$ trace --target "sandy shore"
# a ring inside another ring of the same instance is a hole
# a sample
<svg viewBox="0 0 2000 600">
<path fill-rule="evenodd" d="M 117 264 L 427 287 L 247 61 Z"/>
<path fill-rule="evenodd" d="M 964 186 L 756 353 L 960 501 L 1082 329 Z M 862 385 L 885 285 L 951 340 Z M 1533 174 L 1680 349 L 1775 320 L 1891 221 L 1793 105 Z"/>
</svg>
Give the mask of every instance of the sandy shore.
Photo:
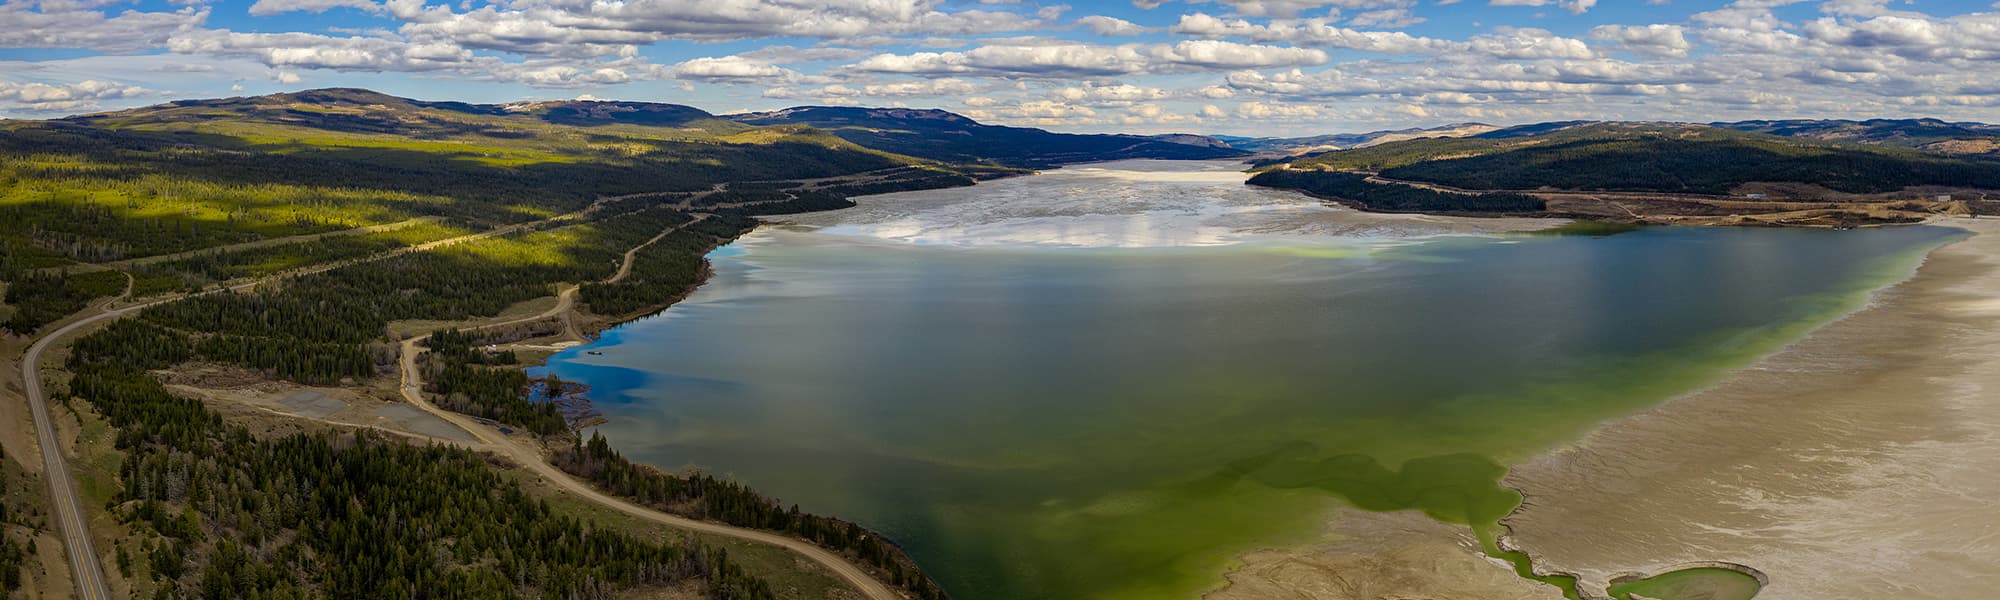
<svg viewBox="0 0 2000 600">
<path fill-rule="evenodd" d="M 1976 598 L 2000 588 L 2000 407 L 2000 220 L 1953 219 L 1942 223 L 1979 234 L 1933 252 L 1909 281 L 1878 292 L 1870 305 L 1706 389 L 1605 425 L 1575 444 L 1513 469 L 1505 484 L 1524 491 L 1527 504 L 1503 522 L 1514 530 L 1510 541 L 1535 556 L 1538 570 L 1579 574 L 1586 594 L 1601 593 L 1611 579 L 1718 561 L 1751 566 L 1771 579 L 1759 600 Z M 1420 515 L 1380 515 L 1345 510 L 1328 524 L 1334 541 L 1314 547 L 1251 552 L 1210 598 L 1404 598 L 1561 599 L 1556 588 L 1523 581 L 1478 553 L 1466 528 L 1429 523 Z"/>
<path fill-rule="evenodd" d="M 1514 469 L 1507 482 L 1528 496 L 1527 505 L 1507 520 L 1515 543 L 1535 556 L 1540 569 L 1577 573 L 1595 590 L 1620 573 L 1658 571 L 1701 561 L 1725 561 L 1755 567 L 1772 580 L 1759 599 L 1984 598 L 2000 584 L 2000 342 L 2000 221 L 1954 219 L 1945 223 L 1979 234 L 1933 252 L 1911 280 L 1877 293 L 1874 303 L 1737 373 L 1722 384 L 1604 426 L 1572 447 Z"/>
<path fill-rule="evenodd" d="M 1518 577 L 1510 568 L 1483 557 L 1469 528 L 1440 522 L 1416 511 L 1376 513 L 1346 508 L 1329 518 L 1329 541 L 1309 547 L 1261 550 L 1238 557 L 1243 564 L 1227 573 L 1227 586 L 1204 595 L 1205 600 L 1313 599 L 1318 600 L 1461 600 L 1564 600 L 1557 588 Z"/>
</svg>

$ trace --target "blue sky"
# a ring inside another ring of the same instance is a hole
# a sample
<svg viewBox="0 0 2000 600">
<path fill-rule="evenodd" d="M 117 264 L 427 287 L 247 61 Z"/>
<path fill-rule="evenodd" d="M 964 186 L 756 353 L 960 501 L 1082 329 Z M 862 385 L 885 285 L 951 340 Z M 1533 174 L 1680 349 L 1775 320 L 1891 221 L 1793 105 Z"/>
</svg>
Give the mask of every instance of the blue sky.
<svg viewBox="0 0 2000 600">
<path fill-rule="evenodd" d="M 0 6 L 0 117 L 38 118 L 143 105 L 178 98 L 260 94 L 317 87 L 364 87 L 409 97 L 489 102 L 581 97 L 685 103 L 720 113 L 808 104 L 938 107 L 994 122 L 1064 130 L 1302 135 L 1475 121 L 1504 124 L 1566 119 L 1651 119 L 1696 121 L 1799 117 L 2000 119 L 2000 10 L 1987 0 L 1254 0 L 1070 2 L 1051 0 L 229 0 L 8 0 Z"/>
</svg>

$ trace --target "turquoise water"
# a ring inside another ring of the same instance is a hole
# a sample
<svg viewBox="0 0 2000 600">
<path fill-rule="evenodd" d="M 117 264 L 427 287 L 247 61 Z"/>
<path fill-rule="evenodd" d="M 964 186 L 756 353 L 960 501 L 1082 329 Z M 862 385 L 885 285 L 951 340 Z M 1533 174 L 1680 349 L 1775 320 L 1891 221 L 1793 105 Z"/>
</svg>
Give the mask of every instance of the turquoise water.
<svg viewBox="0 0 2000 600">
<path fill-rule="evenodd" d="M 640 461 L 726 473 L 805 509 L 855 520 L 897 539 L 959 599 L 1192 597 L 1219 584 L 1234 555 L 1256 548 L 1310 543 L 1323 535 L 1327 511 L 1348 502 L 1376 509 L 1423 508 L 1442 519 L 1476 525 L 1490 517 L 1499 468 L 1576 438 L 1596 423 L 1694 389 L 1853 307 L 1957 232 L 1933 227 L 1848 231 L 1659 228 L 1607 237 L 1409 237 L 1412 228 L 1391 224 L 1378 235 L 1330 235 L 1266 226 L 1279 216 L 1342 220 L 1344 211 L 1207 180 L 1171 182 L 1172 206 L 1134 205 L 1082 215 L 1045 210 L 1062 200 L 1146 188 L 1119 177 L 1060 176 L 992 191 L 1045 198 L 1031 214 L 959 210 L 972 196 L 899 195 L 860 215 L 827 214 L 809 228 L 766 228 L 714 254 L 715 279 L 666 313 L 609 330 L 598 343 L 555 356 L 548 370 L 590 384 L 614 445 Z M 1054 226 L 1101 230 L 1125 215 L 1121 235 L 1031 235 Z M 1233 209 L 1218 212 L 1197 201 L 1205 193 Z"/>
</svg>

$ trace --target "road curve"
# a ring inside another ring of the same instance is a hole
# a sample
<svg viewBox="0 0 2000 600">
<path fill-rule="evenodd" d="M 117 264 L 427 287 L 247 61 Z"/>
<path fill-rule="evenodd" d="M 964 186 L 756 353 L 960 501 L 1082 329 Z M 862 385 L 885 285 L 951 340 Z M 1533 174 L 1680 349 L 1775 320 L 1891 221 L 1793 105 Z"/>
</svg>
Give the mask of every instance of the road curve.
<svg viewBox="0 0 2000 600">
<path fill-rule="evenodd" d="M 605 493 L 550 464 L 539 450 L 523 446 L 462 414 L 442 409 L 428 402 L 422 395 L 422 381 L 416 365 L 417 345 L 429 336 L 419 336 L 404 340 L 401 350 L 401 393 L 408 402 L 433 415 L 446 420 L 474 436 L 479 442 L 478 448 L 498 453 L 527 468 L 554 484 L 576 495 L 634 517 L 678 528 L 773 545 L 794 551 L 830 570 L 871 600 L 902 600 L 900 595 L 843 557 L 801 539 L 765 531 L 691 519 L 662 512 Z M 488 325 L 495 326 L 518 322 L 510 321 Z"/>
<path fill-rule="evenodd" d="M 829 569 L 869 600 L 903 600 L 902 596 L 841 556 L 803 540 L 770 532 L 684 518 L 655 510 L 605 493 L 549 464 L 537 449 L 524 447 L 458 413 L 440 409 L 422 398 L 422 381 L 415 366 L 416 346 L 426 335 L 403 340 L 400 365 L 402 395 L 413 404 L 465 430 L 481 442 L 480 448 L 501 453 L 573 494 L 632 516 L 669 526 L 782 547 L 793 551 Z M 99 307 L 102 312 L 64 325 L 35 341 L 22 356 L 21 367 L 25 394 L 29 402 L 50 487 L 52 504 L 75 583 L 75 597 L 84 600 L 111 600 L 74 482 L 58 442 L 41 385 L 41 354 L 58 340 L 97 322 L 118 318 L 152 306 L 222 291 L 214 289 L 169 297 L 115 309 L 109 308 L 124 297 L 114 298 Z M 547 223 L 577 218 L 602 206 L 604 198 L 584 209 L 538 222 L 498 228 L 479 233 L 426 243 L 369 257 L 271 275 L 224 288 L 231 291 L 247 290 L 267 281 L 313 273 L 504 234 Z M 558 292 L 558 305 L 538 315 L 472 327 L 477 329 L 531 321 L 569 312 L 574 305 L 578 287 L 570 286 Z M 618 279 L 628 272 L 637 247 L 621 263 Z M 649 239 L 648 244 L 700 218 Z"/>
<path fill-rule="evenodd" d="M 128 273 L 127 291 L 97 307 L 103 312 L 67 324 L 36 340 L 22 356 L 20 365 L 24 389 L 31 411 L 50 489 L 51 502 L 75 583 L 75 597 L 85 600 L 111 600 L 110 595 L 72 476 L 56 436 L 43 390 L 40 365 L 43 352 L 57 341 L 94 323 L 124 316 L 148 307 L 222 291 L 217 289 L 178 295 L 115 309 L 109 308 L 130 294 L 132 283 Z M 320 272 L 349 265 L 380 260 L 412 252 L 432 249 L 509 233 L 555 221 L 574 219 L 595 209 L 604 202 L 600 201 L 582 210 L 541 221 L 515 225 L 399 249 L 365 258 L 322 265 L 271 275 L 226 287 L 231 291 L 242 291 L 272 280 Z M 575 288 L 566 291 L 556 310 L 568 310 Z"/>
<path fill-rule="evenodd" d="M 85 600 L 110 600 L 110 596 L 74 483 L 57 439 L 42 388 L 40 362 L 42 353 L 57 340 L 79 329 L 99 321 L 118 317 L 148 305 L 139 305 L 105 312 L 70 323 L 39 339 L 23 354 L 21 364 L 23 383 L 33 417 L 51 496 L 51 502 L 75 583 L 75 597 Z"/>
<path fill-rule="evenodd" d="M 466 415 L 436 407 L 422 396 L 423 383 L 416 362 L 420 343 L 430 336 L 422 335 L 406 339 L 402 342 L 399 365 L 401 394 L 411 404 L 458 427 L 475 437 L 480 443 L 473 448 L 496 452 L 529 469 L 557 486 L 586 499 L 634 517 L 678 528 L 773 545 L 789 549 L 829 569 L 869 600 L 899 600 L 903 597 L 845 558 L 802 539 L 765 531 L 682 517 L 666 513 L 605 493 L 550 464 L 538 449 L 522 446 L 507 436 L 476 422 Z M 578 286 L 569 286 L 559 291 L 557 305 L 539 314 L 465 328 L 469 331 L 518 324 L 566 314 L 574 307 Z M 629 275 L 636 252 L 673 232 L 706 218 L 706 213 L 693 220 L 668 229 L 627 252 L 619 270 L 605 282 L 614 283 Z"/>
</svg>

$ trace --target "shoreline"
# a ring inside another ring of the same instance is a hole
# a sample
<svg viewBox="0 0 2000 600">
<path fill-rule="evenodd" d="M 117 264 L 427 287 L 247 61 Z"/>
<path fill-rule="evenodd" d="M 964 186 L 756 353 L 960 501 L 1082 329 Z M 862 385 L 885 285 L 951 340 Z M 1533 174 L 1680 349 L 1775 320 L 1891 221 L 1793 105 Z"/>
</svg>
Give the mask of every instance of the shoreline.
<svg viewBox="0 0 2000 600">
<path fill-rule="evenodd" d="M 1713 383 L 1634 414 L 1607 420 L 1581 438 L 1511 467 L 1500 485 L 1523 493 L 1523 503 L 1499 522 L 1498 548 L 1527 555 L 1537 576 L 1577 576 L 1583 599 L 1604 599 L 1610 586 L 1691 569 L 1721 567 L 1760 582 L 1759 599 L 1850 597 L 1845 595 L 1799 594 L 1786 583 L 1798 577 L 1793 567 L 1769 569 L 1755 552 L 1713 551 L 1717 544 L 1665 543 L 1649 531 L 1607 536 L 1618 525 L 1603 513 L 1623 509 L 1625 518 L 1651 520 L 1656 529 L 1700 522 L 1702 510 L 1673 511 L 1631 500 L 1651 495 L 1652 469 L 1637 469 L 1595 450 L 1608 446 L 1649 451 L 1660 461 L 1677 457 L 1683 439 L 1629 438 L 1614 430 L 1633 421 L 1703 420 L 1697 416 L 1714 408 L 1692 402 L 1732 391 L 1757 373 L 1792 372 L 1801 351 L 1823 357 L 1821 344 L 1838 348 L 1845 339 L 1829 340 L 1830 332 L 1903 312 L 1935 291 L 1911 288 L 1961 284 L 1958 274 L 1969 266 L 1988 276 L 1987 296 L 2000 296 L 2000 263 L 1983 263 L 1984 256 L 2000 256 L 2000 225 L 1984 220 L 1935 218 L 1920 224 L 1950 227 L 1972 234 L 1928 251 L 1901 276 L 1870 292 L 1864 301 L 1782 347 L 1723 374 Z M 1464 527 L 1438 529 L 1412 523 L 1394 513 L 1376 513 L 1342 507 L 1326 519 L 1327 540 L 1307 546 L 1263 548 L 1239 555 L 1239 563 L 1225 574 L 1227 583 L 1202 595 L 1207 600 L 1250 600 L 1280 581 L 1292 580 L 1291 590 L 1313 590 L 1315 598 L 1356 599 L 1395 595 L 1562 600 L 1559 588 L 1514 576 L 1512 564 L 1482 552 L 1475 533 Z M 1746 428 L 1774 421 L 1812 425 L 1774 407 Z M 1871 353 L 1857 353 L 1843 371 L 1868 378 Z M 1994 299 L 1989 331 L 2000 350 L 2000 299 Z M 1359 567 L 1377 582 L 1361 586 L 1340 576 Z M 1744 448 L 1757 448 L 1764 441 L 1753 434 L 1728 438 Z M 1851 556 L 1819 564 L 1834 572 L 1856 562 Z M 1888 343 L 1883 346 L 1905 354 L 1938 349 Z M 2000 564 L 2000 542 L 1993 542 L 1980 555 Z M 1967 585 L 1967 590 L 1983 590 L 2000 583 L 2000 572 L 1986 574 L 1986 586 Z M 2000 469 L 2000 441 L 1993 441 L 1990 468 Z M 1505 575 L 1509 582 L 1466 570 L 1474 566 Z M 1990 421 L 2000 429 L 2000 400 L 1995 400 Z M 2000 357 L 1990 361 L 2000 390 Z M 1744 402 L 1730 394 L 1735 403 L 1758 407 L 1754 394 Z M 1568 467 L 1558 477 L 1547 471 L 1555 463 Z M 1963 593 L 1900 597 L 1966 597 Z M 1660 559 L 1663 547 L 1681 554 Z M 1980 262 L 1952 265 L 1949 274 L 1939 263 Z M 2000 498 L 2000 483 L 1995 483 L 1991 498 Z M 1605 557 L 1612 549 L 1623 553 L 1624 558 Z M 1707 472 L 1698 468 L 1688 473 L 1693 479 Z M 1609 479 L 1609 490 L 1591 490 Z M 1903 322 L 1868 329 L 1902 327 Z M 1723 529 L 1723 539 L 1738 532 Z M 1899 597 L 1887 592 L 1870 597 Z"/>
<path fill-rule="evenodd" d="M 1524 505 L 1502 520 L 1508 545 L 1530 554 L 1540 572 L 1576 574 L 1588 591 L 1689 565 L 1734 565 L 1768 582 L 1758 598 L 1878 597 L 1949 598 L 1974 596 L 2000 582 L 2000 573 L 1965 565 L 2000 564 L 2000 544 L 1931 513 L 1984 513 L 2000 484 L 1962 476 L 2000 466 L 2000 441 L 1967 425 L 2000 423 L 2000 401 L 1978 398 L 1983 383 L 2000 384 L 2000 360 L 1975 350 L 2000 344 L 2000 319 L 1981 300 L 2000 290 L 2000 269 L 1986 259 L 2000 248 L 2000 226 L 1955 220 L 1946 224 L 1973 234 L 1929 252 L 1905 279 L 1871 293 L 1868 303 L 1708 387 L 1601 426 L 1579 441 L 1512 468 L 1503 483 L 1524 493 Z"/>
<path fill-rule="evenodd" d="M 1478 219 L 1513 218 L 1563 219 L 1648 226 L 1701 226 L 1842 229 L 1925 224 L 1943 216 L 1978 213 L 1978 206 L 1961 201 L 1927 205 L 1908 200 L 1894 201 L 1751 200 L 1707 195 L 1649 192 L 1546 190 L 1462 190 L 1420 182 L 1382 179 L 1376 183 L 1437 190 L 1455 194 L 1509 193 L 1533 196 L 1548 203 L 1543 210 L 1530 212 L 1502 211 L 1441 211 L 1380 209 L 1355 200 L 1313 192 L 1299 188 L 1250 183 L 1245 185 L 1292 192 L 1366 213 L 1400 215 L 1432 215 Z"/>
<path fill-rule="evenodd" d="M 1477 584 L 1490 587 L 1475 588 L 1453 587 L 1457 594 L 1471 593 L 1478 597 L 1560 598 L 1561 594 L 1552 587 L 1516 577 L 1508 568 L 1495 568 L 1483 555 L 1478 554 L 1470 532 L 1442 532 L 1435 528 L 1409 523 L 1396 524 L 1393 519 L 1375 519 L 1349 514 L 1356 511 L 1341 511 L 1340 521 L 1334 525 L 1334 530 L 1349 534 L 1343 543 L 1352 543 L 1356 537 L 1350 522 L 1369 522 L 1368 527 L 1397 532 L 1410 544 L 1394 553 L 1378 553 L 1385 557 L 1404 558 L 1408 552 L 1426 553 L 1419 561 L 1432 561 L 1431 566 L 1447 565 L 1454 569 L 1467 566 L 1499 573 L 1500 579 L 1465 577 L 1471 572 L 1462 570 L 1451 571 L 1462 580 L 1453 585 Z M 1760 580 L 1766 579 L 1753 562 L 1741 563 L 1704 558 L 1646 565 L 1640 569 L 1623 569 L 1609 574 L 1608 581 L 1590 580 L 1587 572 L 1579 573 L 1592 582 L 1582 587 L 1587 598 L 1611 584 L 1694 567 L 1719 567 L 1742 571 Z M 1963 244 L 1965 239 L 1933 250 L 1901 279 L 1870 292 L 1867 302 L 1834 318 L 1803 338 L 1753 363 L 1724 374 L 1716 385 L 1723 385 L 1775 355 L 1789 352 L 1792 346 L 1820 335 L 1821 330 L 1853 318 L 1858 314 L 1876 309 L 1881 296 L 1888 290 L 1902 287 L 1924 269 L 1931 255 Z M 590 324 L 587 329 L 594 334 L 606 329 L 665 312 L 699 289 L 713 272 L 711 266 L 704 264 L 704 277 L 663 306 L 626 316 L 606 318 Z M 1502 534 L 1499 542 L 1506 549 L 1524 549 L 1533 558 L 1537 574 L 1572 571 L 1545 556 L 1538 545 L 1518 544 L 1518 534 L 1508 532 Z M 1249 589 L 1237 577 L 1249 567 L 1235 567 L 1225 573 L 1228 584 L 1203 595 L 1210 598 L 1249 598 L 1258 596 L 1241 594 Z M 1515 518 L 1540 503 L 1540 498 L 1514 481 L 1515 476 L 1510 474 L 1504 485 L 1523 492 L 1526 502 L 1502 522 L 1504 528 L 1513 529 Z M 1285 556 L 1291 549 L 1264 549 L 1244 555 L 1273 555 L 1292 565 L 1320 569 L 1326 565 L 1313 566 L 1295 556 Z M 1653 412 L 1680 401 L 1679 396 L 1644 412 Z M 720 248 L 735 240 L 723 240 L 715 247 Z M 761 218 L 758 228 L 773 222 Z M 1434 569 L 1433 578 L 1446 571 Z M 1385 567 L 1378 558 L 1373 567 Z M 1550 453 L 1562 453 L 1569 449 L 1557 449 Z M 1379 550 L 1374 543 L 1363 544 Z M 1327 597 L 1364 597 L 1355 595 Z M 1702 394 L 1704 389 L 1687 395 Z M 1527 584 L 1528 588 L 1509 584 Z M 1457 555 L 1446 558 L 1442 553 Z M 1381 513 L 1369 513 L 1381 518 Z"/>
</svg>

